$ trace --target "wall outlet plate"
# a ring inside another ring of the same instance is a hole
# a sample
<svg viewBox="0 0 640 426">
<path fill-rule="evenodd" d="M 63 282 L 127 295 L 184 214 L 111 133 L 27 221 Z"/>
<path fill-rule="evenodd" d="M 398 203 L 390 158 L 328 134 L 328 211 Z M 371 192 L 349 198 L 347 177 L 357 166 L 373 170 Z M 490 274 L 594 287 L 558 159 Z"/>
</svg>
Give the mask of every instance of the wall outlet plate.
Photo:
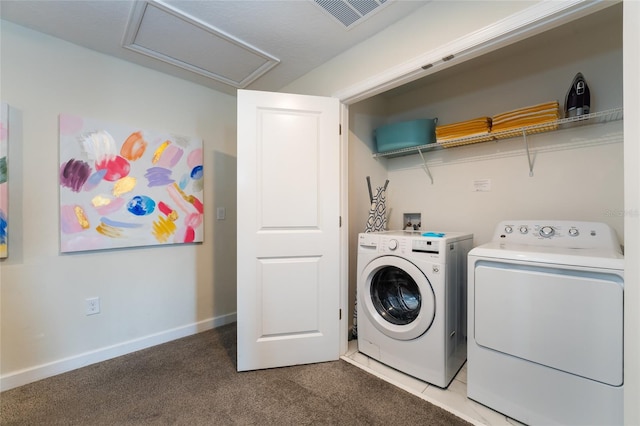
<svg viewBox="0 0 640 426">
<path fill-rule="evenodd" d="M 100 301 L 99 297 L 94 297 L 92 298 L 87 298 L 86 301 L 86 315 L 92 315 L 99 314 L 100 312 Z"/>
</svg>

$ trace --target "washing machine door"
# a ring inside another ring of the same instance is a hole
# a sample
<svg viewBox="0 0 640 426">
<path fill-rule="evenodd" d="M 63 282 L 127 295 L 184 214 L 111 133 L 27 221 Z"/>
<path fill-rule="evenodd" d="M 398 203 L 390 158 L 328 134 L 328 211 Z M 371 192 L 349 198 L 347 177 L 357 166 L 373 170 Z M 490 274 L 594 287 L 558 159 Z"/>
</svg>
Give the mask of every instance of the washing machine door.
<svg viewBox="0 0 640 426">
<path fill-rule="evenodd" d="M 398 340 L 410 340 L 419 337 L 429 329 L 435 317 L 435 297 L 432 286 L 424 273 L 415 265 L 406 259 L 395 256 L 383 256 L 373 260 L 365 267 L 359 280 L 358 297 L 359 310 L 363 312 L 378 330 L 388 336 Z"/>
</svg>

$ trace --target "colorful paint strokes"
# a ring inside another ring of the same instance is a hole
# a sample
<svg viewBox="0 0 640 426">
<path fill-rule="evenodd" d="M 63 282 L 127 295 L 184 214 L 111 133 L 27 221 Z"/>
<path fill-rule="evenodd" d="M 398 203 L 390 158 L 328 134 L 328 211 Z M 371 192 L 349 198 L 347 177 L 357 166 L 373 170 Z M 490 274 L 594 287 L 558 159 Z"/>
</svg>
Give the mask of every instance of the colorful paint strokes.
<svg viewBox="0 0 640 426">
<path fill-rule="evenodd" d="M 203 157 L 201 140 L 105 123 L 62 113 L 59 118 L 60 140 L 60 162 L 59 171 L 61 252 L 71 252 L 166 244 L 203 242 Z"/>
<path fill-rule="evenodd" d="M 7 103 L 1 103 L 0 106 L 0 258 L 6 258 L 8 255 L 8 171 L 7 166 L 8 144 L 8 114 L 9 108 Z"/>
</svg>

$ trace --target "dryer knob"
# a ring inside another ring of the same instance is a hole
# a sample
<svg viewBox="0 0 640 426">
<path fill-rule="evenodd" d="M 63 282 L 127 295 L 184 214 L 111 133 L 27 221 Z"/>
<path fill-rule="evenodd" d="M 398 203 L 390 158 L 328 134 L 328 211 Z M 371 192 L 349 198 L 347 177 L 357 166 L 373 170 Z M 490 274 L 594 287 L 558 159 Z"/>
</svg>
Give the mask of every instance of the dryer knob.
<svg viewBox="0 0 640 426">
<path fill-rule="evenodd" d="M 398 246 L 398 241 L 394 239 L 393 239 L 389 241 L 388 246 L 391 251 L 396 250 Z"/>
<path fill-rule="evenodd" d="M 570 228 L 568 234 L 569 232 L 569 235 L 574 237 L 579 235 L 579 232 L 577 228 Z"/>
<path fill-rule="evenodd" d="M 506 226 L 505 228 L 505 232 L 508 234 L 512 233 L 513 232 L 513 228 L 510 226 Z"/>
<path fill-rule="evenodd" d="M 550 226 L 543 226 L 540 230 L 539 235 L 545 238 L 549 238 L 553 236 L 555 232 L 555 230 Z"/>
</svg>

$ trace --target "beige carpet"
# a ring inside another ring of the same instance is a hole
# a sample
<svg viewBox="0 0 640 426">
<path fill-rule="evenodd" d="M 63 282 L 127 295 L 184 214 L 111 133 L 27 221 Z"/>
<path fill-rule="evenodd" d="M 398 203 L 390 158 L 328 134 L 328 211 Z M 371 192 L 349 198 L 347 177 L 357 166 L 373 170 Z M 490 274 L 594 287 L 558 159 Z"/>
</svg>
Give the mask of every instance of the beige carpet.
<svg viewBox="0 0 640 426">
<path fill-rule="evenodd" d="M 5 425 L 386 425 L 469 425 L 465 421 L 342 360 L 334 362 L 240 373 L 236 372 L 236 325 L 232 324 L 94 365 L 0 393 L 0 424 Z"/>
</svg>

